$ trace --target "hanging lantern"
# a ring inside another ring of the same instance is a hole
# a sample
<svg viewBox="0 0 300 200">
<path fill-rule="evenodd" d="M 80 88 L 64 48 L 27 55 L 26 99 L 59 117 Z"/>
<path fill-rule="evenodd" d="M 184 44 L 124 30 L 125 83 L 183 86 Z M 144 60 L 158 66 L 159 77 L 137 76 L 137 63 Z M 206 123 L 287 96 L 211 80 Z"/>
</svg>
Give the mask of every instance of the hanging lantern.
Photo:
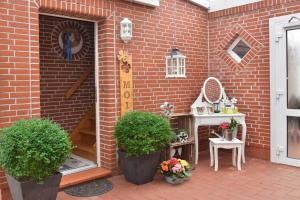
<svg viewBox="0 0 300 200">
<path fill-rule="evenodd" d="M 173 48 L 170 53 L 170 55 L 166 56 L 166 77 L 186 77 L 185 72 L 186 74 L 185 63 L 185 58 L 187 58 L 183 55 L 181 53 L 178 48 Z"/>
<path fill-rule="evenodd" d="M 132 35 L 132 22 L 127 18 L 125 18 L 121 21 L 120 25 L 121 24 L 120 32 L 121 38 L 122 39 L 124 43 L 129 43 L 127 42 L 131 41 Z"/>
</svg>

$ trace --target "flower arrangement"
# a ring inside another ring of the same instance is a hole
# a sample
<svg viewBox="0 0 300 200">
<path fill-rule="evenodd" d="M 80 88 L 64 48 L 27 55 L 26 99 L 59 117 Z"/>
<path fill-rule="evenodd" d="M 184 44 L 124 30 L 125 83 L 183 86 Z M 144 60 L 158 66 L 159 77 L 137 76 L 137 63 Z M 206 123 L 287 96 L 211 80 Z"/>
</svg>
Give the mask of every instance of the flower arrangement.
<svg viewBox="0 0 300 200">
<path fill-rule="evenodd" d="M 228 97 L 230 98 L 225 97 L 227 98 L 223 98 L 221 101 L 221 103 L 223 106 L 221 110 L 222 110 L 222 113 L 227 114 L 234 113 L 238 113 L 238 109 L 236 105 L 237 103 L 237 99 L 233 97 L 234 98 Z"/>
<path fill-rule="evenodd" d="M 233 118 L 232 117 L 230 123 L 226 122 L 224 122 L 219 125 L 219 129 L 221 129 L 223 135 L 223 139 L 225 136 L 225 139 L 231 141 L 234 137 L 235 139 L 237 131 L 236 127 L 237 129 L 237 124 L 238 124 L 236 120 Z"/>
<path fill-rule="evenodd" d="M 171 158 L 170 160 L 164 161 L 160 164 L 160 168 L 159 170 L 161 174 L 163 174 L 167 182 L 173 184 L 177 184 L 181 183 L 185 180 L 186 180 L 191 176 L 190 172 L 191 168 L 189 164 L 186 160 L 174 158 Z"/>
<path fill-rule="evenodd" d="M 234 132 L 234 130 L 237 126 L 237 121 L 233 118 L 232 117 L 230 123 L 226 122 L 221 123 L 219 126 L 219 127 L 221 130 L 228 129 L 232 132 L 233 130 Z"/>
</svg>

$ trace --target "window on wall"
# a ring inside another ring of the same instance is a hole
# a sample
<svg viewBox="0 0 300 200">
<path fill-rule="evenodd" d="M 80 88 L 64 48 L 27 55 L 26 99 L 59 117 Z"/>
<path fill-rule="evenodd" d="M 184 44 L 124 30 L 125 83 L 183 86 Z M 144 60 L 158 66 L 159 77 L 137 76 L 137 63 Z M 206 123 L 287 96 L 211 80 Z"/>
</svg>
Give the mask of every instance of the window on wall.
<svg viewBox="0 0 300 200">
<path fill-rule="evenodd" d="M 250 50 L 251 49 L 250 45 L 241 38 L 240 37 L 236 39 L 229 48 L 228 51 L 228 52 L 231 56 L 236 62 L 240 63 L 242 60 Z"/>
<path fill-rule="evenodd" d="M 167 56 L 166 59 L 166 77 L 186 77 L 186 69 L 185 60 L 185 56 L 179 55 L 175 55 L 173 56 Z"/>
</svg>

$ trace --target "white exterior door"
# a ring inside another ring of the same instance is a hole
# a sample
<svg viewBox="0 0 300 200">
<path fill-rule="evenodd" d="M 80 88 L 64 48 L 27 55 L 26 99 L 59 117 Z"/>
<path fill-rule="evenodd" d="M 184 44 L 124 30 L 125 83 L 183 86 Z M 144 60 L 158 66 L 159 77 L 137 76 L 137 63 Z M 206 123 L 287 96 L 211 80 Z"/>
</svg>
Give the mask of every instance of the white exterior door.
<svg viewBox="0 0 300 200">
<path fill-rule="evenodd" d="M 271 93 L 271 161 L 274 162 L 300 167 L 300 13 L 291 15 L 278 17 L 270 19 L 270 47 Z"/>
</svg>

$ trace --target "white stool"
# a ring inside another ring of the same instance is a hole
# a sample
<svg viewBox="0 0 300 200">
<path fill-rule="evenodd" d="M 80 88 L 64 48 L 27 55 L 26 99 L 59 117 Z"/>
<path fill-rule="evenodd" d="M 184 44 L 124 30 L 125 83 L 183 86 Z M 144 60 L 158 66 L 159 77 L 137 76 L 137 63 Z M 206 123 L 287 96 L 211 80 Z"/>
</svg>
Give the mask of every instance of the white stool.
<svg viewBox="0 0 300 200">
<path fill-rule="evenodd" d="M 218 171 L 218 149 L 221 148 L 228 149 L 232 149 L 232 162 L 233 166 L 236 166 L 237 164 L 237 168 L 240 172 L 241 168 L 241 154 L 243 143 L 241 140 L 237 139 L 236 138 L 231 141 L 224 140 L 223 138 L 209 138 L 210 142 L 209 144 L 210 150 L 210 164 L 211 168 L 214 164 L 214 170 L 217 171 Z M 236 159 L 236 149 L 238 149 L 237 160 Z"/>
</svg>

